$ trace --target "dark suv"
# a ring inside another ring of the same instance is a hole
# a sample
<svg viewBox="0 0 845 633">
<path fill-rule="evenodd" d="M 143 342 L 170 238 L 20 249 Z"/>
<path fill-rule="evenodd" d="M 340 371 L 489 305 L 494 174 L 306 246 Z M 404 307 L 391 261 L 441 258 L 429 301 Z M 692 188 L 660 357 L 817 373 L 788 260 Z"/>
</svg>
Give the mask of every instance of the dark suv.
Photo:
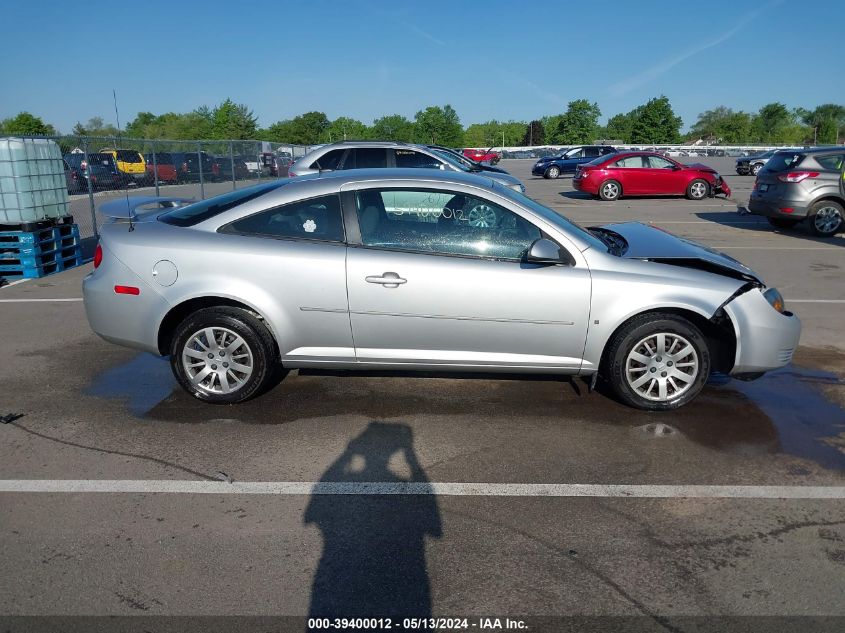
<svg viewBox="0 0 845 633">
<path fill-rule="evenodd" d="M 845 229 L 845 185 L 843 169 L 845 162 L 845 148 L 839 147 L 813 149 L 777 151 L 758 174 L 750 198 L 749 209 L 752 214 L 766 216 L 772 225 L 781 228 L 790 228 L 805 220 L 811 232 L 817 236 L 830 237 Z"/>
<path fill-rule="evenodd" d="M 578 165 L 592 161 L 601 156 L 617 153 L 617 149 L 611 146 L 603 145 L 575 146 L 556 156 L 539 159 L 532 168 L 532 175 L 554 179 L 565 173 L 574 173 Z"/>
</svg>

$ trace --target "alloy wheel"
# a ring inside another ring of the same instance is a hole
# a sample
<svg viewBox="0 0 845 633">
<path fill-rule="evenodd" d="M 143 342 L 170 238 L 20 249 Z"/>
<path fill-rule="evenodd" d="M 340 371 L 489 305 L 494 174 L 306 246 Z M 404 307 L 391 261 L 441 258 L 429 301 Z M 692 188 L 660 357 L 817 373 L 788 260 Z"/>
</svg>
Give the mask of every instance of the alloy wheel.
<svg viewBox="0 0 845 633">
<path fill-rule="evenodd" d="M 253 372 L 254 364 L 253 353 L 244 339 L 232 330 L 221 327 L 207 327 L 196 332 L 189 338 L 182 351 L 182 364 L 188 378 L 193 386 L 206 392 L 217 394 L 227 394 L 241 389 L 249 379 Z"/>
<path fill-rule="evenodd" d="M 491 228 L 495 227 L 497 218 L 495 210 L 491 206 L 484 204 L 478 204 L 469 211 L 468 218 L 468 223 L 470 226 L 482 228 Z"/>
<path fill-rule="evenodd" d="M 694 182 L 690 187 L 690 193 L 693 198 L 697 199 L 701 199 L 705 197 L 707 192 L 707 188 L 705 184 L 701 182 Z"/>
<path fill-rule="evenodd" d="M 813 222 L 815 227 L 819 233 L 829 234 L 834 232 L 841 226 L 843 219 L 838 208 L 830 206 L 826 206 L 817 210 L 813 218 Z"/>
<path fill-rule="evenodd" d="M 664 402 L 676 399 L 692 387 L 698 376 L 700 364 L 697 352 L 691 343 L 684 337 L 674 333 L 665 332 L 652 334 L 642 339 L 634 346 L 626 357 L 625 374 L 629 386 L 641 397 L 651 401 Z"/>
<path fill-rule="evenodd" d="M 619 187 L 616 183 L 612 182 L 607 182 L 602 188 L 603 193 L 606 198 L 611 199 L 615 199 L 619 194 Z"/>
</svg>

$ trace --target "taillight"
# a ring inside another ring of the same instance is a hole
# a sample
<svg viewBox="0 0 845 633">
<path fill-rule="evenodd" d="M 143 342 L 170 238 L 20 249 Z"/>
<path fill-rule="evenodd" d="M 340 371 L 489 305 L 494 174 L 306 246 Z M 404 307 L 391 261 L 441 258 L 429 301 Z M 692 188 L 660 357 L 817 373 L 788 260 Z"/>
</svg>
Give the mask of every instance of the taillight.
<svg viewBox="0 0 845 633">
<path fill-rule="evenodd" d="M 122 285 L 114 285 L 114 292 L 117 294 L 123 294 L 136 296 L 140 294 L 140 289 L 137 287 Z"/>
<path fill-rule="evenodd" d="M 819 176 L 819 172 L 801 171 L 797 172 L 791 172 L 779 175 L 777 180 L 790 183 L 797 183 L 809 178 L 815 178 Z"/>
<path fill-rule="evenodd" d="M 98 268 L 102 262 L 103 257 L 103 253 L 101 245 L 97 244 L 94 254 L 93 261 L 94 269 Z"/>
<path fill-rule="evenodd" d="M 297 174 L 289 170 L 288 173 L 288 177 L 296 177 L 297 175 Z"/>
</svg>

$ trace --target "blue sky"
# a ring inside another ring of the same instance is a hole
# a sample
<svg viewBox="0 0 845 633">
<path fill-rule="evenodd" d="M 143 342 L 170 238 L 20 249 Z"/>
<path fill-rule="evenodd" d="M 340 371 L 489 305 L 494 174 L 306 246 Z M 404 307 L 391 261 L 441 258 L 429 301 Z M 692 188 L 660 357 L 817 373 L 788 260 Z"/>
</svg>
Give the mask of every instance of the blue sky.
<svg viewBox="0 0 845 633">
<path fill-rule="evenodd" d="M 252 107 L 262 126 L 310 110 L 322 110 L 331 118 L 344 115 L 370 122 L 380 115 L 398 113 L 410 117 L 427 105 L 451 103 L 465 124 L 493 119 L 529 119 L 564 111 L 568 101 L 583 97 L 599 103 L 604 120 L 661 94 L 667 95 L 687 128 L 700 112 L 722 104 L 752 111 L 773 100 L 807 108 L 823 102 L 845 103 L 845 52 L 842 48 L 845 2 L 834 0 L 804 2 L 647 0 L 590 2 L 446 1 L 309 0 L 248 2 L 130 0 L 59 2 L 3 0 L 4 31 L 0 46 L 0 119 L 27 109 L 66 132 L 76 123 L 98 115 L 113 123 L 112 88 L 117 90 L 123 124 L 139 111 L 184 112 L 204 104 L 212 106 L 228 97 Z"/>
</svg>

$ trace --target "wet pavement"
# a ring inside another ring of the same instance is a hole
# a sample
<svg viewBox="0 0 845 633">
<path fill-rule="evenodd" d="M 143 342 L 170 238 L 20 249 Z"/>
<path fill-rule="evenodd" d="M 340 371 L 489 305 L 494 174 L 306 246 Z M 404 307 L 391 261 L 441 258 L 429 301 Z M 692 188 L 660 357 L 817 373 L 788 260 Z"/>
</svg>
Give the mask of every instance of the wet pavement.
<svg viewBox="0 0 845 633">
<path fill-rule="evenodd" d="M 9 579 L 0 595 L 0 614 L 107 615 L 305 615 L 314 609 L 340 610 L 371 596 L 371 608 L 388 612 L 393 604 L 422 615 L 631 616 L 647 630 L 698 631 L 703 622 L 683 616 L 845 616 L 845 500 L 440 496 L 408 497 L 285 495 L 107 493 L 97 494 L 2 492 L 0 496 L 0 575 Z M 0 480 L 115 480 L 319 482 L 388 481 L 489 483 L 812 487 L 845 485 L 845 349 L 841 342 L 841 304 L 796 304 L 806 331 L 793 365 L 749 383 L 713 378 L 696 400 L 678 411 L 656 414 L 630 410 L 576 378 L 469 375 L 450 376 L 302 371 L 289 373 L 266 395 L 236 407 L 199 404 L 175 386 L 168 360 L 111 346 L 89 332 L 81 303 L 0 303 L 0 328 L 9 333 L 0 375 Z M 609 219 L 691 222 L 666 227 L 724 247 L 784 287 L 786 298 L 845 300 L 838 275 L 842 247 L 724 222 L 737 220 L 736 201 L 717 201 L 693 211 L 683 200 L 610 206 L 579 201 L 565 212 Z M 78 298 L 82 270 L 0 290 L 0 299 Z M 556 198 L 566 182 L 529 181 L 529 193 Z M 533 630 L 563 631 L 560 621 Z"/>
</svg>

